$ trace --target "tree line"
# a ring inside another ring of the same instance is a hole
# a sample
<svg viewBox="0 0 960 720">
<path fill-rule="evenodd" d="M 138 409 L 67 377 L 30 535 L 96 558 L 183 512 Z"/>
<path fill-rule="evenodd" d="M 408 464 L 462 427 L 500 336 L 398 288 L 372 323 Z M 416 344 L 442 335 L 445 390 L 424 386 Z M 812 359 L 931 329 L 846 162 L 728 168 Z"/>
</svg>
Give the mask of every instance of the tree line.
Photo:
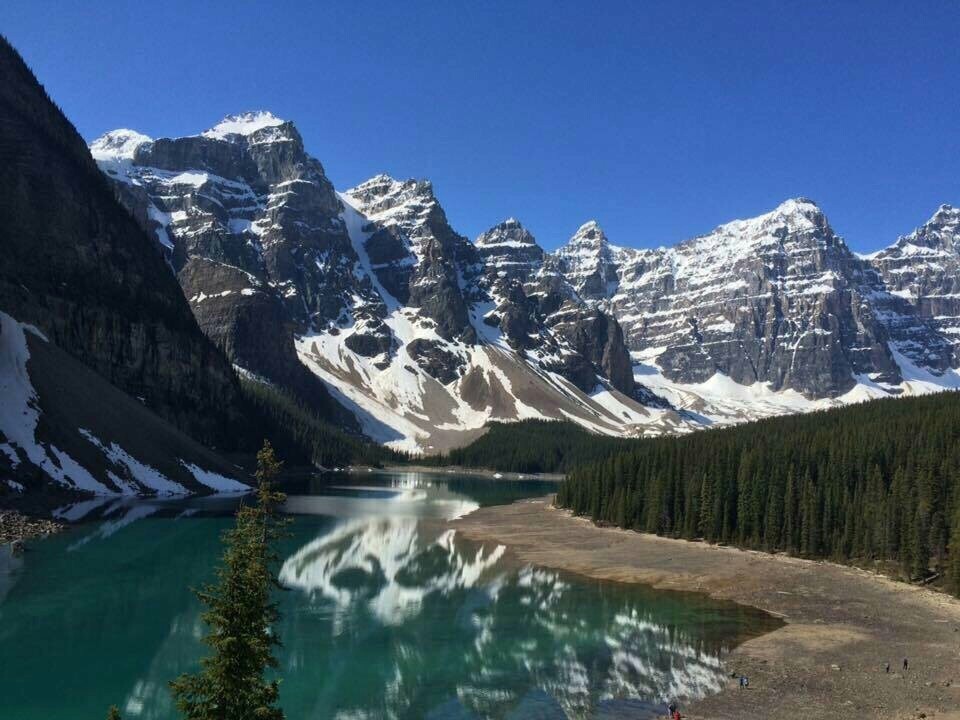
<svg viewBox="0 0 960 720">
<path fill-rule="evenodd" d="M 882 400 L 809 414 L 771 419 L 730 428 L 696 433 L 686 436 L 639 440 L 625 450 L 573 469 L 559 488 L 556 503 L 599 522 L 656 534 L 849 562 L 880 561 L 900 570 L 907 579 L 927 581 L 942 577 L 948 590 L 960 596 L 960 397 L 955 391 L 926 397 Z"/>
<path fill-rule="evenodd" d="M 634 446 L 637 440 L 594 435 L 568 421 L 526 420 L 514 423 L 493 422 L 488 424 L 486 433 L 465 447 L 454 449 L 445 454 L 422 459 L 421 464 L 448 465 L 524 473 L 564 473 L 577 465 L 599 460 Z"/>
<path fill-rule="evenodd" d="M 376 466 L 389 462 L 404 462 L 409 459 L 406 455 L 377 444 L 362 436 L 348 434 L 325 420 L 314 410 L 287 390 L 261 382 L 241 378 L 241 386 L 245 399 L 253 408 L 257 417 L 261 419 L 263 430 L 275 448 L 290 464 L 311 465 L 324 468 L 342 467 L 351 464 L 366 464 Z"/>
</svg>

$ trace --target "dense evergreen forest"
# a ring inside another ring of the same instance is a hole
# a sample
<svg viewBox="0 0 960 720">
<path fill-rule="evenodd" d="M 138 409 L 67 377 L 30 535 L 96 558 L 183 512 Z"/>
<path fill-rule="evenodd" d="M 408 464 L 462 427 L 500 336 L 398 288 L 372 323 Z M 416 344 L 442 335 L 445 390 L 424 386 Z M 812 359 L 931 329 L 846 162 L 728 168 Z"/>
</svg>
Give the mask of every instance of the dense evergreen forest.
<svg viewBox="0 0 960 720">
<path fill-rule="evenodd" d="M 638 440 L 597 436 L 570 422 L 527 420 L 515 423 L 490 423 L 485 434 L 467 446 L 452 450 L 447 454 L 423 459 L 424 464 L 451 465 L 524 473 L 536 473 L 567 472 L 576 465 L 596 461 L 635 446 Z"/>
<path fill-rule="evenodd" d="M 278 387 L 242 378 L 241 384 L 245 400 L 251 404 L 265 425 L 264 431 L 277 451 L 290 465 L 309 464 L 328 468 L 344 466 L 350 464 L 364 464 L 379 466 L 387 462 L 405 462 L 408 456 L 379 445 L 363 437 L 350 435 L 326 422 L 307 406 L 288 392 Z"/>
<path fill-rule="evenodd" d="M 955 391 L 926 397 L 882 400 L 817 413 L 771 419 L 727 429 L 699 432 L 687 436 L 640 440 L 626 450 L 572 470 L 559 489 L 556 502 L 596 521 L 652 533 L 844 561 L 885 561 L 898 564 L 905 578 L 930 581 L 938 573 L 952 593 L 960 594 L 960 396 Z"/>
</svg>

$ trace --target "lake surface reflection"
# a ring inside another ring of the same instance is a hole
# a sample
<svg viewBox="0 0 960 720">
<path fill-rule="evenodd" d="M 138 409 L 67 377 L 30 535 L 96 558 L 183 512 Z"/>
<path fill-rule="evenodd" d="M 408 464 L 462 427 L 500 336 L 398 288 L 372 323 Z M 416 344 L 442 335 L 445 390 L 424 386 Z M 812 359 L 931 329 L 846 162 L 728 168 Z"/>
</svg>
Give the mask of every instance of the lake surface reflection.
<svg viewBox="0 0 960 720">
<path fill-rule="evenodd" d="M 695 698 L 719 689 L 723 680 L 720 658 L 739 638 L 771 627 L 771 620 L 751 610 L 690 595 L 661 592 L 518 564 L 503 546 L 465 541 L 445 522 L 481 506 L 547 493 L 552 485 L 407 473 L 333 477 L 292 489 L 286 509 L 295 519 L 291 537 L 283 542 L 280 578 L 287 591 L 281 594 L 281 702 L 289 718 L 594 718 L 653 716 L 669 698 Z M 166 681 L 194 667 L 203 653 L 201 608 L 188 589 L 209 579 L 219 554 L 219 533 L 229 525 L 237 497 L 171 502 L 102 503 L 63 511 L 89 513 L 98 519 L 61 536 L 34 543 L 23 559 L 0 559 L 0 715 L 21 720 L 103 716 L 109 703 L 119 704 L 125 718 L 176 718 Z"/>
</svg>

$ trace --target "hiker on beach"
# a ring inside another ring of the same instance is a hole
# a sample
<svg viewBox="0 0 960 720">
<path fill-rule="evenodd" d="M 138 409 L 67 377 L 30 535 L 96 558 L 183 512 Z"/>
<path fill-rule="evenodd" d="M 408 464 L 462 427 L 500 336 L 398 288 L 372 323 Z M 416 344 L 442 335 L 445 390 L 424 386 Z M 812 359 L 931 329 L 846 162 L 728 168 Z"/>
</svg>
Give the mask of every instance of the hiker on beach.
<svg viewBox="0 0 960 720">
<path fill-rule="evenodd" d="M 908 669 L 908 659 L 904 656 L 903 663 L 903 670 L 905 673 Z"/>
<path fill-rule="evenodd" d="M 740 679 L 739 683 L 739 687 L 741 690 L 748 687 L 749 683 L 747 676 L 741 676 Z"/>
<path fill-rule="evenodd" d="M 889 674 L 890 670 L 890 662 L 888 661 L 886 661 L 885 666 L 885 673 Z"/>
</svg>

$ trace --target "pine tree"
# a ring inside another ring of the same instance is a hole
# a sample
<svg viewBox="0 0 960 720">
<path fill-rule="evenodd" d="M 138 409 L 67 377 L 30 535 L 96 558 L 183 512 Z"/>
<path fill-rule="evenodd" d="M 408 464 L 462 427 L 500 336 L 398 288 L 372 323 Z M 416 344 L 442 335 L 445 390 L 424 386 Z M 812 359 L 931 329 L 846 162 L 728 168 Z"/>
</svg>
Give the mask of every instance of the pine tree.
<svg viewBox="0 0 960 720">
<path fill-rule="evenodd" d="M 798 507 L 798 497 L 793 469 L 791 466 L 787 472 L 785 495 L 784 522 L 784 543 L 786 551 L 791 553 L 796 552 L 798 547 L 798 530 L 799 526 Z"/>
<path fill-rule="evenodd" d="M 266 670 L 278 667 L 272 649 L 280 643 L 271 629 L 278 619 L 277 604 L 271 600 L 272 591 L 279 586 L 272 571 L 278 559 L 272 546 L 274 541 L 281 536 L 284 523 L 277 515 L 277 506 L 284 501 L 284 495 L 274 490 L 272 484 L 282 467 L 268 441 L 257 455 L 257 504 L 242 504 L 237 512 L 235 525 L 224 534 L 224 551 L 216 583 L 207 585 L 196 594 L 207 608 L 202 617 L 209 630 L 204 642 L 211 648 L 211 654 L 202 660 L 200 672 L 192 675 L 184 674 L 170 684 L 178 708 L 188 720 L 284 720 L 283 711 L 278 707 L 279 681 L 265 679 Z"/>
<path fill-rule="evenodd" d="M 699 516 L 698 529 L 701 535 L 708 541 L 713 542 L 715 533 L 714 512 L 714 495 L 712 477 L 711 473 L 707 472 L 702 475 L 700 490 Z"/>
<path fill-rule="evenodd" d="M 960 597 L 960 502 L 958 502 L 954 512 L 954 517 L 950 537 L 949 552 L 947 564 L 947 587 L 949 591 Z"/>
<path fill-rule="evenodd" d="M 764 546 L 769 551 L 775 551 L 781 546 L 781 522 L 784 506 L 784 502 L 783 493 L 779 482 L 774 482 L 767 504 L 767 510 L 764 525 Z"/>
<path fill-rule="evenodd" d="M 922 504 L 918 503 L 916 510 L 915 519 L 912 527 L 913 535 L 910 545 L 911 552 L 910 557 L 910 576 L 917 579 L 924 579 L 929 571 L 930 556 L 929 535 L 929 524 Z"/>
</svg>

